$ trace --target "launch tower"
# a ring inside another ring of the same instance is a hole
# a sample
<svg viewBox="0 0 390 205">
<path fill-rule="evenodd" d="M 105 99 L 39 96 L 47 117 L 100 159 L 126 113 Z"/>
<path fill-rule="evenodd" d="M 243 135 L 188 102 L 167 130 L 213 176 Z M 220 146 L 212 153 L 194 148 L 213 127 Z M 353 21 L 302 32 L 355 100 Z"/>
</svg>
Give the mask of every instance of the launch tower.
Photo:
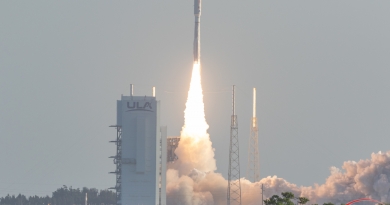
<svg viewBox="0 0 390 205">
<path fill-rule="evenodd" d="M 160 129 L 160 102 L 156 100 L 155 96 L 154 87 L 152 96 L 133 96 L 133 88 L 131 85 L 131 91 L 129 96 L 123 96 L 117 102 L 117 124 L 109 127 L 117 128 L 117 136 L 115 141 L 111 141 L 117 145 L 116 155 L 112 157 L 116 166 L 116 170 L 110 173 L 116 174 L 116 186 L 111 189 L 116 189 L 117 197 L 117 205 L 132 205 L 147 204 L 166 205 L 165 179 L 166 175 L 166 127 Z"/>
<path fill-rule="evenodd" d="M 256 113 L 256 88 L 253 88 L 253 115 L 251 120 L 250 129 L 249 146 L 248 153 L 249 151 L 248 157 L 248 161 L 247 176 L 248 180 L 252 181 L 253 182 L 257 182 L 260 180 L 259 165 L 259 160 L 258 139 L 258 129 Z"/>
<path fill-rule="evenodd" d="M 235 112 L 235 87 L 233 84 L 232 95 L 232 114 L 231 118 L 230 139 L 229 158 L 228 179 L 227 202 L 228 205 L 241 205 L 241 193 L 240 172 L 239 149 L 238 127 L 237 116 Z"/>
<path fill-rule="evenodd" d="M 175 155 L 175 151 L 178 146 L 180 139 L 180 137 L 168 137 L 167 140 L 167 162 L 175 162 L 178 158 L 176 154 Z"/>
</svg>

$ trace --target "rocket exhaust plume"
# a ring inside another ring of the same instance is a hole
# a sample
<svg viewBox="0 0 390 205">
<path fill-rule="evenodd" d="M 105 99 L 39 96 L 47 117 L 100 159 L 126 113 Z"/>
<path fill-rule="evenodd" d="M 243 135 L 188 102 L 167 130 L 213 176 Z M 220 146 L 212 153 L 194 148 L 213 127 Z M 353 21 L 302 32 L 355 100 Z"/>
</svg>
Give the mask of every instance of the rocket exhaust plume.
<svg viewBox="0 0 390 205">
<path fill-rule="evenodd" d="M 193 65 L 192 77 L 184 114 L 184 118 L 185 122 L 182 128 L 180 142 L 178 147 L 175 152 L 179 159 L 177 164 L 181 166 L 179 170 L 181 174 L 189 174 L 194 169 L 204 172 L 214 171 L 216 168 L 216 163 L 214 157 L 214 153 L 207 129 L 209 128 L 205 118 L 203 98 L 202 88 L 201 84 L 200 67 L 198 63 Z"/>
<path fill-rule="evenodd" d="M 202 88 L 201 84 L 200 67 L 198 63 L 193 65 L 192 77 L 190 85 L 190 88 L 188 92 L 188 98 L 186 104 L 186 108 L 184 112 L 185 114 L 185 123 L 183 127 L 181 135 L 187 136 L 198 137 L 196 138 L 203 137 L 208 137 L 207 130 L 209 127 L 207 123 L 205 118 Z"/>
<path fill-rule="evenodd" d="M 186 104 L 186 108 L 184 112 L 184 122 L 180 137 L 180 141 L 175 153 L 178 157 L 177 161 L 168 165 L 167 176 L 167 204 L 172 205 L 203 205 L 226 204 L 226 189 L 227 181 L 219 174 L 214 172 L 216 169 L 216 162 L 214 158 L 214 150 L 207 131 L 209 127 L 205 118 L 203 96 L 201 83 L 200 64 L 193 64 L 192 76 Z M 214 196 L 225 196 L 217 198 Z"/>
</svg>

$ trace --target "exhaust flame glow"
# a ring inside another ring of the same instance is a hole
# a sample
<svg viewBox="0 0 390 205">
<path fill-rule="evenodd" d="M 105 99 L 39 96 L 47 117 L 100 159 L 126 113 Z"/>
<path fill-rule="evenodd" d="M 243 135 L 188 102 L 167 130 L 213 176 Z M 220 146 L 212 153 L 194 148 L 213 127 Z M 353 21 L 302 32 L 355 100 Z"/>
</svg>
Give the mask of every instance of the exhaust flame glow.
<svg viewBox="0 0 390 205">
<path fill-rule="evenodd" d="M 200 65 L 194 63 L 188 96 L 184 113 L 185 122 L 182 128 L 179 144 L 174 153 L 178 156 L 178 161 L 174 165 L 176 170 L 179 170 L 179 175 L 189 175 L 194 169 L 203 172 L 208 172 L 216 170 L 216 163 L 214 157 L 214 150 L 211 141 L 207 132 L 209 126 L 206 121 L 205 117 L 202 88 L 201 84 Z"/>
<path fill-rule="evenodd" d="M 204 109 L 203 96 L 203 92 L 201 84 L 200 65 L 195 63 L 193 66 L 192 76 L 186 104 L 186 108 L 184 112 L 185 114 L 185 122 L 181 132 L 181 136 L 188 136 L 196 138 L 203 137 L 208 137 L 207 130 L 209 126 L 206 121 L 205 116 Z"/>
<path fill-rule="evenodd" d="M 175 151 L 178 158 L 176 162 L 168 164 L 167 177 L 167 204 L 174 205 L 208 205 L 221 204 L 219 199 L 214 199 L 213 192 L 226 193 L 225 185 L 228 183 L 223 179 L 222 175 L 213 172 L 217 169 L 214 157 L 214 151 L 211 141 L 207 132 L 209 126 L 206 121 L 205 117 L 201 79 L 200 65 L 194 62 L 188 96 L 184 113 L 185 122 L 182 128 L 179 144 Z M 210 182 L 212 181 L 220 185 L 221 188 L 216 188 L 202 183 Z M 222 197 L 222 203 L 226 204 L 225 197 Z"/>
</svg>

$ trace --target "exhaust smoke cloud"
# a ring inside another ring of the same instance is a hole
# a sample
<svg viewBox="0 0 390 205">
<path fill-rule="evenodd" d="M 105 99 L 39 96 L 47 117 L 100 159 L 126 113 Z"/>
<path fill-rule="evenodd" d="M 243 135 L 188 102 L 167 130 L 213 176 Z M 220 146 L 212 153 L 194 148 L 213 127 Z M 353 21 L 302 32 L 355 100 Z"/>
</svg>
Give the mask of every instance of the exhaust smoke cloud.
<svg viewBox="0 0 390 205">
<path fill-rule="evenodd" d="M 216 170 L 216 162 L 214 158 L 214 150 L 207 131 L 209 127 L 205 118 L 202 88 L 201 84 L 200 65 L 194 64 L 191 81 L 186 104 L 186 108 L 184 112 L 185 122 L 181 132 L 181 138 L 175 153 L 178 157 L 177 161 L 168 165 L 167 176 L 167 205 L 226 205 L 227 181 L 221 174 L 213 172 Z M 261 184 L 264 184 L 264 199 L 283 192 L 292 192 L 296 197 L 303 196 L 310 199 L 309 204 L 321 204 L 326 202 L 330 202 L 338 204 L 345 203 L 358 198 L 370 198 L 384 202 L 390 202 L 390 184 L 389 180 L 390 174 L 390 151 L 384 153 L 380 152 L 371 154 L 371 158 L 365 160 L 344 162 L 342 169 L 331 167 L 331 173 L 324 184 L 320 185 L 316 184 L 308 187 L 298 186 L 276 176 L 269 176 L 257 182 L 252 183 L 244 178 L 241 179 L 242 195 L 242 205 L 254 205 L 261 204 Z"/>
</svg>

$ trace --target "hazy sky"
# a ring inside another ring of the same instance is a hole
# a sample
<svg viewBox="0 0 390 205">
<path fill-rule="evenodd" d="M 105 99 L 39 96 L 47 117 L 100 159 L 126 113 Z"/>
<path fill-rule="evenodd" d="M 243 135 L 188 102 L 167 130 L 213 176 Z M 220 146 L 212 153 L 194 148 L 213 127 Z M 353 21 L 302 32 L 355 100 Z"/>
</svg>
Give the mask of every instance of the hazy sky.
<svg viewBox="0 0 390 205">
<path fill-rule="evenodd" d="M 162 106 L 162 124 L 168 125 L 168 134 L 175 137 L 180 133 L 192 66 L 192 49 L 194 24 L 193 0 L 162 1 L 0 1 L 0 194 L 51 195 L 52 191 L 61 186 L 108 188 L 115 185 L 115 176 L 107 174 L 116 168 L 109 157 L 115 154 L 115 146 L 107 141 L 115 139 L 116 131 L 108 126 L 116 122 L 116 102 L 122 94 L 128 95 L 130 82 L 135 84 L 135 95 L 150 95 L 154 85 Z M 218 172 L 227 175 L 229 131 L 231 110 L 231 84 L 237 85 L 237 110 L 239 126 L 241 173 L 245 176 L 252 101 L 251 88 L 258 87 L 259 144 L 261 177 L 276 175 L 299 185 L 310 185 L 324 182 L 331 166 L 341 167 L 343 161 L 369 158 L 371 152 L 387 151 L 390 143 L 390 80 L 390 23 L 390 1 L 270 1 L 236 1 L 204 0 L 201 21 L 201 37 L 202 71 L 206 116 L 210 127 L 209 131 L 216 153 Z"/>
</svg>

